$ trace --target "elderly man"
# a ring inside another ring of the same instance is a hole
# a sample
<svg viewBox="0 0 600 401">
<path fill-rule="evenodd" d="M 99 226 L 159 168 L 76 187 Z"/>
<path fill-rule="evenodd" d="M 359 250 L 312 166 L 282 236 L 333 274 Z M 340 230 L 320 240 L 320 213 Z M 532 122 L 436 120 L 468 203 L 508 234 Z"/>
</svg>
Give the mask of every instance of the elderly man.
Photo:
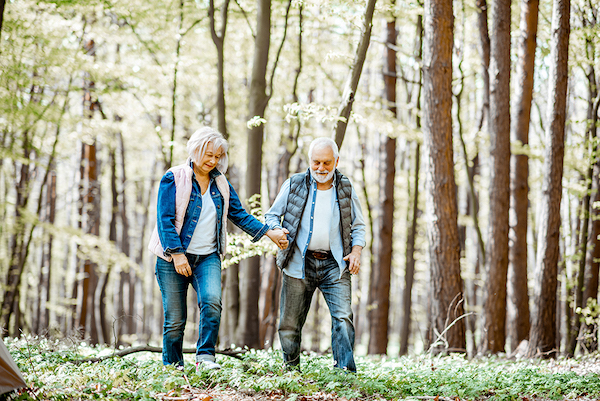
<svg viewBox="0 0 600 401">
<path fill-rule="evenodd" d="M 306 173 L 295 174 L 283 184 L 277 197 L 269 211 L 264 215 L 269 226 L 287 228 L 290 246 L 285 250 L 277 251 L 277 265 L 283 272 L 279 332 L 285 364 L 289 367 L 298 368 L 300 362 L 301 332 L 307 316 L 314 291 L 320 289 L 328 305 L 332 321 L 332 348 L 335 367 L 355 372 L 356 368 L 353 353 L 355 334 L 351 304 L 351 274 L 359 273 L 361 252 L 365 244 L 365 226 L 359 201 L 349 179 L 338 171 L 339 154 L 337 144 L 331 138 L 317 138 L 311 144 L 308 152 L 310 167 Z"/>
</svg>

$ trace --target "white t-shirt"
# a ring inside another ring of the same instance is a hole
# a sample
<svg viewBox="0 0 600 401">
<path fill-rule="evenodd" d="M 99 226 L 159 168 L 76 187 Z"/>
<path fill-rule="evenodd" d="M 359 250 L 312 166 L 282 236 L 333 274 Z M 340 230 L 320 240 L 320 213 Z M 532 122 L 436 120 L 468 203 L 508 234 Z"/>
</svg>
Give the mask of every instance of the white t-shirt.
<svg viewBox="0 0 600 401">
<path fill-rule="evenodd" d="M 317 190 L 316 198 L 315 202 L 313 220 L 313 228 L 311 238 L 308 246 L 308 250 L 330 250 L 330 235 L 332 214 L 333 210 L 332 203 L 332 198 L 334 195 L 334 189 L 333 187 L 327 190 Z"/>
<path fill-rule="evenodd" d="M 217 214 L 215 205 L 210 194 L 211 192 L 209 187 L 202 196 L 202 208 L 199 219 L 196 226 L 188 247 L 186 252 L 195 255 L 209 255 L 217 250 L 216 225 Z"/>
</svg>

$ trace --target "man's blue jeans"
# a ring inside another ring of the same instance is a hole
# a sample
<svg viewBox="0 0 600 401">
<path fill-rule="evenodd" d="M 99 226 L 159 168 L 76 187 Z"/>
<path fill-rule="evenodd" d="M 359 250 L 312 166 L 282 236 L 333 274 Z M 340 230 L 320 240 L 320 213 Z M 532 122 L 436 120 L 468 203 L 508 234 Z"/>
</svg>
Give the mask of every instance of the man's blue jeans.
<svg viewBox="0 0 600 401">
<path fill-rule="evenodd" d="M 283 274 L 283 282 L 281 296 L 280 321 L 278 330 L 285 363 L 289 366 L 298 366 L 300 362 L 301 334 L 310 306 L 313 294 L 318 287 L 321 291 L 329 308 L 332 322 L 332 348 L 335 367 L 355 372 L 356 368 L 353 353 L 355 338 L 355 330 L 353 324 L 353 314 L 351 306 L 351 279 L 348 270 L 339 278 L 339 270 L 336 260 L 331 256 L 324 260 L 317 260 L 307 256 L 305 262 L 305 279 L 296 279 Z"/>
<path fill-rule="evenodd" d="M 215 348 L 220 324 L 221 310 L 221 262 L 217 252 L 209 255 L 198 255 L 186 254 L 193 273 L 189 278 L 177 273 L 173 264 L 157 257 L 156 270 L 156 276 L 161 291 L 164 314 L 163 337 L 163 364 L 183 366 L 183 342 L 184 332 L 187 316 L 187 293 L 190 283 L 196 291 L 198 306 L 200 310 L 199 329 L 199 336 L 197 344 L 196 359 L 208 358 L 214 360 Z"/>
</svg>

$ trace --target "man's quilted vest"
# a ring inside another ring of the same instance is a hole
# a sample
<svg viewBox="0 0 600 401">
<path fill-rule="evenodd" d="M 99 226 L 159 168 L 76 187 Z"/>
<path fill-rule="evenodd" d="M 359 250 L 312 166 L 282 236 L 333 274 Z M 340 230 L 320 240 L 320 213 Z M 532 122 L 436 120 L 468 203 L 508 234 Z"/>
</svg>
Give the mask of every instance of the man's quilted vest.
<svg viewBox="0 0 600 401">
<path fill-rule="evenodd" d="M 290 179 L 290 190 L 287 205 L 283 219 L 282 226 L 290 231 L 288 235 L 290 243 L 287 249 L 278 251 L 276 261 L 277 265 L 280 269 L 284 269 L 288 265 L 296 245 L 297 234 L 301 219 L 308 200 L 310 180 L 310 171 L 304 173 L 300 173 L 293 175 Z M 344 256 L 349 254 L 352 248 L 351 233 L 352 218 L 351 213 L 352 186 L 349 179 L 343 175 L 336 168 L 335 175 L 336 190 L 340 211 L 340 228 L 343 246 Z"/>
</svg>

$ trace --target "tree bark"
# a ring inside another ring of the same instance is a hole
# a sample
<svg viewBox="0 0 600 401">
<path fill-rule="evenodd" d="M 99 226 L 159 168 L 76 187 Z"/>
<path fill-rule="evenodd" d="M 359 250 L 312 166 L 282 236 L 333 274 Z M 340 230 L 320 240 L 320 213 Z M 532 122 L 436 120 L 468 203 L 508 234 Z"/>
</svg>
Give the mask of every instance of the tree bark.
<svg viewBox="0 0 600 401">
<path fill-rule="evenodd" d="M 266 78 L 270 41 L 271 13 L 271 0 L 257 0 L 257 32 L 250 89 L 249 112 L 250 119 L 256 116 L 264 118 L 265 110 L 268 103 L 268 97 L 266 93 Z M 245 276 L 240 291 L 240 312 L 237 331 L 241 344 L 254 348 L 259 348 L 259 317 L 258 308 L 260 281 L 260 257 L 256 256 L 245 260 L 242 264 Z M 249 198 L 256 194 L 260 194 L 262 170 L 262 150 L 264 130 L 264 125 L 261 123 L 250 128 L 248 132 L 246 181 L 246 197 Z"/>
<path fill-rule="evenodd" d="M 480 119 L 478 126 L 478 131 L 482 129 L 485 118 L 489 115 L 490 93 L 489 67 L 490 63 L 490 39 L 488 29 L 488 8 L 486 0 L 476 0 L 476 4 L 478 15 L 477 19 L 479 32 L 479 36 L 481 51 L 481 58 L 482 76 L 484 87 Z"/>
<path fill-rule="evenodd" d="M 420 213 L 418 205 L 421 156 L 421 143 L 416 140 L 415 157 L 414 188 L 412 200 L 410 227 L 407 235 L 406 246 L 406 265 L 404 289 L 402 293 L 402 316 L 400 332 L 400 340 L 399 355 L 406 355 L 408 351 L 409 340 L 411 329 L 412 292 L 414 280 L 415 268 L 415 243 L 417 236 L 417 220 Z M 423 78 L 422 69 L 419 67 L 418 89 L 415 104 L 416 113 L 414 113 L 415 119 L 415 126 L 419 131 L 421 128 L 421 99 Z M 417 17 L 416 35 L 418 39 L 416 49 L 416 58 L 421 64 L 423 56 L 423 15 Z"/>
<path fill-rule="evenodd" d="M 454 176 L 451 109 L 452 105 L 452 58 L 453 36 L 453 13 L 451 0 L 425 0 L 425 41 L 423 65 L 424 83 L 423 91 L 424 99 L 424 109 L 423 128 L 427 166 L 427 202 L 430 276 L 431 280 L 430 314 L 429 323 L 432 342 L 431 348 L 434 352 L 449 351 L 466 351 L 463 304 L 462 281 L 460 274 L 460 247 L 458 234 L 457 217 L 456 186 Z"/>
<path fill-rule="evenodd" d="M 490 207 L 488 229 L 488 236 L 485 259 L 486 263 L 486 275 L 484 294 L 481 351 L 485 353 L 503 353 L 505 345 L 506 290 L 508 263 L 508 238 L 509 186 L 510 164 L 506 162 L 510 159 L 510 113 L 509 109 L 510 91 L 510 44 L 511 0 L 493 0 L 492 9 L 493 26 L 490 45 L 491 54 L 490 65 L 490 115 L 488 121 L 490 140 L 491 169 L 490 174 Z"/>
<path fill-rule="evenodd" d="M 556 316 L 557 268 L 559 256 L 560 218 L 560 206 L 561 202 L 567 93 L 568 73 L 568 49 L 570 29 L 570 0 L 555 0 L 553 4 L 553 13 L 549 81 L 546 142 L 546 153 L 544 164 L 543 194 L 538 237 L 537 259 L 534 292 L 534 299 L 528 356 L 556 356 Z"/>
<path fill-rule="evenodd" d="M 83 171 L 84 191 L 81 198 L 83 203 L 83 214 L 81 217 L 84 222 L 83 229 L 88 234 L 99 235 L 100 204 L 100 200 L 97 159 L 96 154 L 96 145 L 95 142 L 91 144 L 82 144 L 82 157 Z M 83 261 L 83 269 L 84 277 L 82 281 L 81 311 L 78 322 L 79 327 L 83 330 L 83 333 L 89 333 L 91 344 L 98 344 L 99 340 L 99 335 L 96 314 L 97 310 L 96 297 L 96 289 L 98 284 L 97 265 L 92 261 L 87 259 Z"/>
<path fill-rule="evenodd" d="M 600 221 L 597 202 L 600 202 L 600 157 L 598 157 L 597 136 L 598 110 L 600 102 L 594 65 L 596 52 L 593 39 L 589 35 L 586 39 L 586 50 L 588 62 L 586 74 L 588 82 L 587 138 L 591 145 L 590 160 L 590 167 L 588 173 L 589 191 L 585 198 L 589 202 L 585 217 L 589 224 L 589 232 L 585 249 L 585 268 L 580 270 L 583 287 L 576 290 L 581 296 L 580 300 L 576 298 L 576 306 L 586 307 L 588 299 L 598 299 L 600 247 L 600 242 L 597 238 L 600 234 Z M 597 349 L 597 340 L 593 335 L 593 327 L 579 321 L 580 315 L 575 313 L 577 320 L 573 334 L 579 338 L 580 344 L 584 346 L 587 352 L 591 352 Z M 591 25 L 588 21 L 584 20 L 584 26 Z M 573 346 L 570 351 L 575 351 Z"/>
<path fill-rule="evenodd" d="M 335 131 L 335 141 L 340 149 L 344 139 L 349 117 L 350 116 L 356 92 L 366 57 L 367 52 L 370 42 L 372 26 L 372 21 L 375 8 L 376 0 L 368 0 L 365 13 L 363 30 L 354 61 L 351 69 L 351 73 L 347 83 L 339 109 L 338 115 L 339 119 L 336 124 Z"/>
<path fill-rule="evenodd" d="M 19 178 L 16 184 L 15 222 L 20 222 L 15 233 L 11 236 L 10 245 L 10 256 L 8 270 L 0 313 L 0 335 L 11 334 L 17 337 L 18 333 L 9 331 L 11 317 L 18 306 L 18 295 L 25 264 L 27 245 L 27 230 L 26 226 L 22 221 L 22 210 L 27 206 L 30 193 L 30 181 L 32 173 L 31 168 L 29 163 L 19 163 L 15 162 L 15 171 L 19 170 Z M 24 160 L 29 160 L 32 149 L 31 137 L 29 132 L 25 131 L 22 138 L 23 144 L 23 152 Z"/>
<path fill-rule="evenodd" d="M 228 15 L 228 9 L 230 0 L 226 0 L 223 2 L 221 14 L 221 27 L 217 32 L 216 24 L 214 0 L 210 0 L 209 5 L 209 14 L 212 39 L 217 51 L 217 112 L 218 130 L 227 140 L 229 137 L 226 122 L 226 107 L 224 81 L 224 44 L 226 32 Z"/>
<path fill-rule="evenodd" d="M 0 37 L 1 39 L 1 34 L 3 23 L 3 17 L 5 6 L 6 0 L 0 0 Z"/>
<path fill-rule="evenodd" d="M 368 354 L 387 354 L 390 301 L 389 303 L 393 245 L 394 188 L 396 172 L 396 138 L 384 135 L 381 152 L 382 158 L 382 166 L 380 184 L 381 213 L 379 217 L 379 246 L 377 250 L 377 256 L 378 264 L 371 267 L 369 298 L 368 303 L 369 333 Z M 386 26 L 387 39 L 386 39 L 385 66 L 383 74 L 387 108 L 395 120 L 397 116 L 396 103 L 396 20 L 395 16 L 389 16 Z"/>
<path fill-rule="evenodd" d="M 528 194 L 528 156 L 524 154 L 512 154 L 511 159 L 511 209 L 512 209 L 509 246 L 509 262 L 507 296 L 508 304 L 508 336 L 511 341 L 511 349 L 515 349 L 521 341 L 529 337 L 530 322 L 527 269 Z M 534 66 L 538 18 L 539 0 L 521 0 L 521 14 L 519 48 L 515 88 L 516 92 L 515 107 L 512 117 L 511 128 L 511 139 L 524 145 L 528 145 L 530 119 L 534 77 Z"/>
</svg>

